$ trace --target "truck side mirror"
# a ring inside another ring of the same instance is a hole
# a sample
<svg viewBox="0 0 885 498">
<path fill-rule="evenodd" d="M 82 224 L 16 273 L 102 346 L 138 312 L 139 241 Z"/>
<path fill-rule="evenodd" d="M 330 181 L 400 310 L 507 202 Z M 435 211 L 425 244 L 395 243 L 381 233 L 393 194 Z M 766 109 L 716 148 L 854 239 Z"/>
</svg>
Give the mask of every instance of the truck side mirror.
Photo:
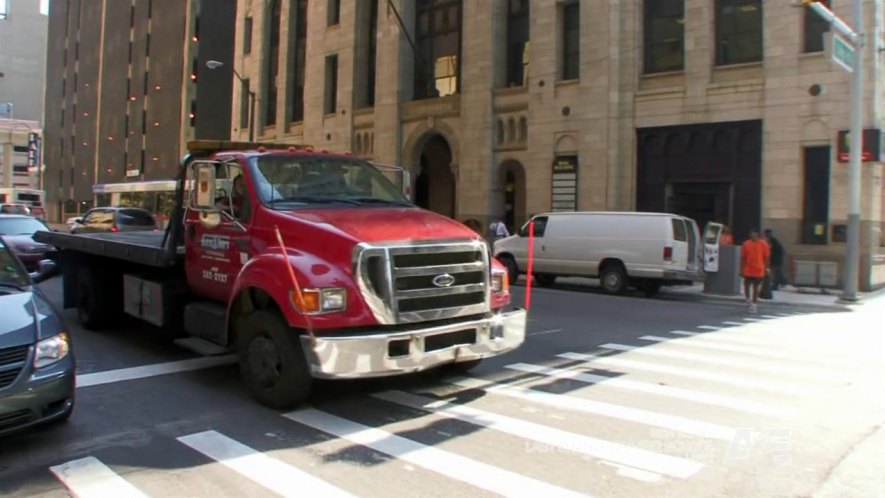
<svg viewBox="0 0 885 498">
<path fill-rule="evenodd" d="M 214 163 L 197 163 L 192 166 L 192 171 L 194 182 L 191 198 L 191 208 L 198 211 L 211 212 L 215 212 L 219 209 L 215 206 L 216 192 L 216 169 Z"/>
</svg>

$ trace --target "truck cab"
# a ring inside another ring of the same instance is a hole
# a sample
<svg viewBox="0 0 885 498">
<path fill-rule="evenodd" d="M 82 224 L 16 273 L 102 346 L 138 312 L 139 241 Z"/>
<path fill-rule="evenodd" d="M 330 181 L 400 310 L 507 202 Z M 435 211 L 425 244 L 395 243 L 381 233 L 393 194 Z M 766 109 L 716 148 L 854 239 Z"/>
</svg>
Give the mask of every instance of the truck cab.
<svg viewBox="0 0 885 498">
<path fill-rule="evenodd" d="M 203 146 L 183 163 L 178 196 L 180 201 L 162 244 L 167 258 L 140 256 L 134 249 L 127 252 L 111 234 L 48 234 L 45 238 L 61 249 L 61 265 L 78 283 L 65 282 L 66 301 L 84 310 L 87 326 L 103 308 L 94 303 L 113 298 L 114 292 L 105 287 L 120 284 L 124 312 L 162 327 L 180 327 L 185 333 L 177 343 L 204 354 L 237 353 L 243 378 L 256 400 L 274 408 L 291 407 L 307 397 L 314 378 L 362 378 L 412 373 L 449 364 L 463 371 L 485 358 L 517 349 L 525 339 L 526 311 L 509 308 L 510 298 L 507 269 L 493 258 L 489 247 L 478 234 L 459 222 L 414 206 L 384 174 L 367 161 L 349 155 L 315 151 L 304 147 L 262 147 L 251 144 L 225 143 L 207 150 Z M 83 276 L 74 266 L 97 264 L 101 274 Z M 161 272 L 148 267 L 153 260 L 164 267 Z M 71 237 L 92 237 L 89 241 L 73 241 Z"/>
</svg>

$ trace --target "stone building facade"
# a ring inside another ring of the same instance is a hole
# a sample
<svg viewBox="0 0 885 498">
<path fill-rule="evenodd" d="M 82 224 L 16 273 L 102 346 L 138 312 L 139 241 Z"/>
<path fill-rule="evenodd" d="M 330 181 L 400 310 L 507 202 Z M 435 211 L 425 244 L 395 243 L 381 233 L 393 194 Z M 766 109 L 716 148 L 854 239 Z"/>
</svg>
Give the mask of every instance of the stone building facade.
<svg viewBox="0 0 885 498">
<path fill-rule="evenodd" d="M 0 119 L 12 119 L 42 122 L 43 116 L 43 89 L 46 67 L 47 16 L 41 12 L 40 1 L 24 0 L 0 0 Z"/>
</svg>

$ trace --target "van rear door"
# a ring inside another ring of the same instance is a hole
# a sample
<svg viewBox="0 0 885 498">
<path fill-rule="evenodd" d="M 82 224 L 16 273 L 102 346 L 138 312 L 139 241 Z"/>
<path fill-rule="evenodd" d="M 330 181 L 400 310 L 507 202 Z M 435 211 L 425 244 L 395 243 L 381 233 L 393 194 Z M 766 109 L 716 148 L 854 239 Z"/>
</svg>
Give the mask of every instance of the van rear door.
<svg viewBox="0 0 885 498">
<path fill-rule="evenodd" d="M 689 243 L 689 227 L 682 218 L 676 217 L 671 218 L 673 246 L 670 260 L 668 261 L 673 267 L 682 268 L 688 268 L 690 250 Z"/>
</svg>

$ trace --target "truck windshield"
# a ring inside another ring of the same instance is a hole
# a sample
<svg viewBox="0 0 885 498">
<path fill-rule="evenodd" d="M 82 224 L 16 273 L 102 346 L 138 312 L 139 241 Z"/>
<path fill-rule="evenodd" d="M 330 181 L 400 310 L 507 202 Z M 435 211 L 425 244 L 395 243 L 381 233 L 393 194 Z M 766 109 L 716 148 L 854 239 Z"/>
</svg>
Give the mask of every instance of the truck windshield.
<svg viewBox="0 0 885 498">
<path fill-rule="evenodd" d="M 262 202 L 271 206 L 286 207 L 321 204 L 377 205 L 413 206 L 410 202 L 386 176 L 367 162 L 355 159 L 333 158 L 301 157 L 286 155 L 266 155 L 251 159 L 257 189 Z"/>
</svg>

